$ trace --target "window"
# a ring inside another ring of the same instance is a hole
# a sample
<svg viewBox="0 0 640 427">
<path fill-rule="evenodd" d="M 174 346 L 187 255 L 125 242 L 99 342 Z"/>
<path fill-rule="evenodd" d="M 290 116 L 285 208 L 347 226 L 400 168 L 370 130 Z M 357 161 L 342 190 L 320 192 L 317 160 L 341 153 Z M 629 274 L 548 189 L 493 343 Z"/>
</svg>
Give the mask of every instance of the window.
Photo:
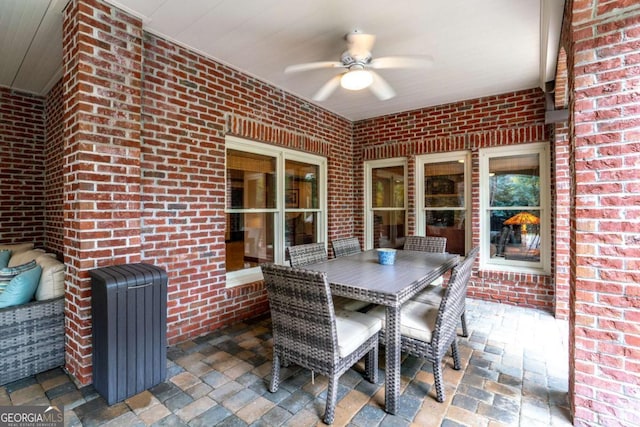
<svg viewBox="0 0 640 427">
<path fill-rule="evenodd" d="M 225 239 L 226 255 L 227 287 L 263 279 L 258 265 L 265 262 L 285 263 L 286 246 L 322 241 L 326 241 L 326 162 L 324 158 L 268 145 L 227 137 L 226 144 L 226 232 Z"/>
<path fill-rule="evenodd" d="M 469 222 L 470 206 L 470 158 L 468 152 L 456 152 L 452 153 L 424 155 L 416 157 L 416 167 L 417 223 L 416 228 L 417 234 L 421 235 L 445 237 L 447 241 L 446 251 L 450 253 L 465 255 L 467 246 L 468 235 L 467 230 Z"/>
<path fill-rule="evenodd" d="M 402 159 L 389 159 L 377 161 L 365 162 L 366 186 L 365 248 L 379 248 L 383 247 L 398 248 L 403 248 L 406 231 L 406 217 L 407 213 L 406 202 L 406 161 Z"/>
<path fill-rule="evenodd" d="M 485 267 L 500 267 L 501 269 L 522 271 L 527 268 L 549 272 L 550 232 L 548 151 L 546 143 L 538 143 L 513 147 L 499 147 L 480 150 L 481 242 L 483 249 L 481 253 L 481 264 Z"/>
</svg>

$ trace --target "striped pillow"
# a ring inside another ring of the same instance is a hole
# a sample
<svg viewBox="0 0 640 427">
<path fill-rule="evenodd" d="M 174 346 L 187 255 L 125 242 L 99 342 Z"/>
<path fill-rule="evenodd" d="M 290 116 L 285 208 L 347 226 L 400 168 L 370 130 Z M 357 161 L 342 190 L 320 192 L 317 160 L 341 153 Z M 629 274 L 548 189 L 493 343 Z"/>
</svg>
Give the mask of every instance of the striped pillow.
<svg viewBox="0 0 640 427">
<path fill-rule="evenodd" d="M 8 263 L 12 252 L 9 250 L 4 249 L 0 249 L 0 268 L 4 268 L 8 266 Z"/>
<path fill-rule="evenodd" d="M 17 266 L 1 268 L 0 271 L 0 282 L 9 281 L 14 277 L 19 274 L 23 272 L 31 269 L 36 266 L 36 260 L 32 260 L 28 262 Z"/>
<path fill-rule="evenodd" d="M 33 268 L 37 265 L 35 259 L 28 262 L 17 266 L 11 267 L 0 268 L 0 294 L 4 291 L 12 279 L 19 274 Z"/>
</svg>

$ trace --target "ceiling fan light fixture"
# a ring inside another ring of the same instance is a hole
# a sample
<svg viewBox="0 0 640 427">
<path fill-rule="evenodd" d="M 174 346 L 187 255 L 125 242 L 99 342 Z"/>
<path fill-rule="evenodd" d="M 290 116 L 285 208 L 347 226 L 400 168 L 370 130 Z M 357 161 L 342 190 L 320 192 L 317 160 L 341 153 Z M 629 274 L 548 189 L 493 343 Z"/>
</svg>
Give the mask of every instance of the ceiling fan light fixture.
<svg viewBox="0 0 640 427">
<path fill-rule="evenodd" d="M 351 70 L 342 75 L 340 82 L 341 86 L 345 89 L 355 91 L 363 89 L 369 87 L 373 82 L 373 77 L 371 73 L 367 70 L 361 69 L 357 69 Z"/>
</svg>

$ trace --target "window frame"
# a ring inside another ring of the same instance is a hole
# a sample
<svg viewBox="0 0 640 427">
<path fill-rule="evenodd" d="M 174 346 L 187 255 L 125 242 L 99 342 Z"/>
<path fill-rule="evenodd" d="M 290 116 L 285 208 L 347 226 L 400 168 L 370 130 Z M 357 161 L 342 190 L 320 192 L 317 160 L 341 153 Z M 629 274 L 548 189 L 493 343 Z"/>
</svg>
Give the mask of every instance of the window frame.
<svg viewBox="0 0 640 427">
<path fill-rule="evenodd" d="M 415 176 L 416 182 L 415 204 L 416 208 L 416 234 L 426 236 L 426 213 L 427 209 L 425 202 L 424 168 L 426 164 L 450 162 L 464 160 L 464 208 L 447 208 L 445 209 L 461 210 L 465 210 L 465 235 L 464 239 L 465 245 L 465 255 L 471 247 L 472 225 L 472 209 L 473 205 L 472 201 L 471 180 L 472 171 L 471 166 L 471 152 L 466 150 L 453 152 L 425 154 L 416 156 Z M 436 208 L 428 208 L 432 210 L 445 210 Z"/>
<path fill-rule="evenodd" d="M 408 163 L 406 158 L 402 157 L 385 159 L 364 161 L 364 179 L 365 177 L 364 194 L 364 245 L 365 249 L 372 249 L 374 245 L 373 230 L 373 215 L 374 209 L 372 205 L 371 195 L 372 191 L 372 169 L 400 166 L 402 166 L 404 171 L 404 195 L 405 227 L 408 227 L 408 188 L 409 184 L 408 179 Z M 375 208 L 378 210 L 401 210 L 398 208 L 393 209 L 389 208 L 385 209 Z"/>
<path fill-rule="evenodd" d="M 274 214 L 274 264 L 286 264 L 285 257 L 285 221 L 287 212 L 318 211 L 317 240 L 326 243 L 328 231 L 327 192 L 328 182 L 327 161 L 326 157 L 277 146 L 231 136 L 225 136 L 225 159 L 224 178 L 225 190 L 224 213 L 255 212 L 270 212 Z M 260 209 L 229 209 L 227 204 L 229 195 L 227 189 L 227 150 L 242 151 L 276 158 L 276 207 Z M 318 166 L 318 209 L 294 209 L 286 207 L 285 196 L 286 173 L 285 168 L 286 160 L 297 161 Z M 252 267 L 231 272 L 226 272 L 226 287 L 229 288 L 263 280 L 262 273 L 260 267 Z"/>
<path fill-rule="evenodd" d="M 551 204 L 550 181 L 549 144 L 545 142 L 540 142 L 509 146 L 503 146 L 480 149 L 479 154 L 480 231 L 480 268 L 486 270 L 494 270 L 514 272 L 540 274 L 550 274 L 551 258 Z M 490 254 L 491 250 L 489 200 L 490 196 L 489 175 L 489 167 L 490 159 L 496 158 L 535 154 L 539 155 L 540 193 L 539 209 L 540 213 L 540 261 L 536 262 L 528 261 L 491 258 Z"/>
</svg>

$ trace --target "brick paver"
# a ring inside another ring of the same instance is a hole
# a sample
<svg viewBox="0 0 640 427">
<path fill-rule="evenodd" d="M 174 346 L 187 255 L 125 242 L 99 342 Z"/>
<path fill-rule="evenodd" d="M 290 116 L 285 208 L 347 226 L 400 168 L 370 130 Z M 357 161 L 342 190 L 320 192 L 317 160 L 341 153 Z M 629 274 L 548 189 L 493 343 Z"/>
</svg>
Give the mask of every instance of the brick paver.
<svg viewBox="0 0 640 427">
<path fill-rule="evenodd" d="M 341 377 L 334 425 L 367 426 L 544 426 L 570 426 L 567 399 L 568 370 L 566 322 L 558 321 L 546 312 L 469 299 L 467 305 L 467 317 L 471 333 L 470 338 L 459 338 L 463 370 L 453 371 L 451 358 L 445 358 L 444 374 L 447 399 L 443 404 L 434 400 L 432 365 L 414 357 L 404 357 L 402 368 L 402 394 L 398 413 L 392 416 L 384 412 L 384 346 L 380 352 L 380 376 L 378 384 L 371 384 L 362 377 L 363 363 L 359 364 Z M 321 426 L 326 394 L 327 378 L 316 375 L 313 381 L 311 373 L 296 366 L 290 366 L 281 370 L 283 380 L 277 393 L 269 392 L 272 341 L 269 317 L 264 317 L 226 328 L 168 349 L 168 376 L 167 381 L 111 407 L 89 386 L 78 389 L 62 369 L 56 369 L 0 387 L 0 404 L 63 404 L 66 426 L 212 426 L 216 425 L 251 426 Z"/>
</svg>

